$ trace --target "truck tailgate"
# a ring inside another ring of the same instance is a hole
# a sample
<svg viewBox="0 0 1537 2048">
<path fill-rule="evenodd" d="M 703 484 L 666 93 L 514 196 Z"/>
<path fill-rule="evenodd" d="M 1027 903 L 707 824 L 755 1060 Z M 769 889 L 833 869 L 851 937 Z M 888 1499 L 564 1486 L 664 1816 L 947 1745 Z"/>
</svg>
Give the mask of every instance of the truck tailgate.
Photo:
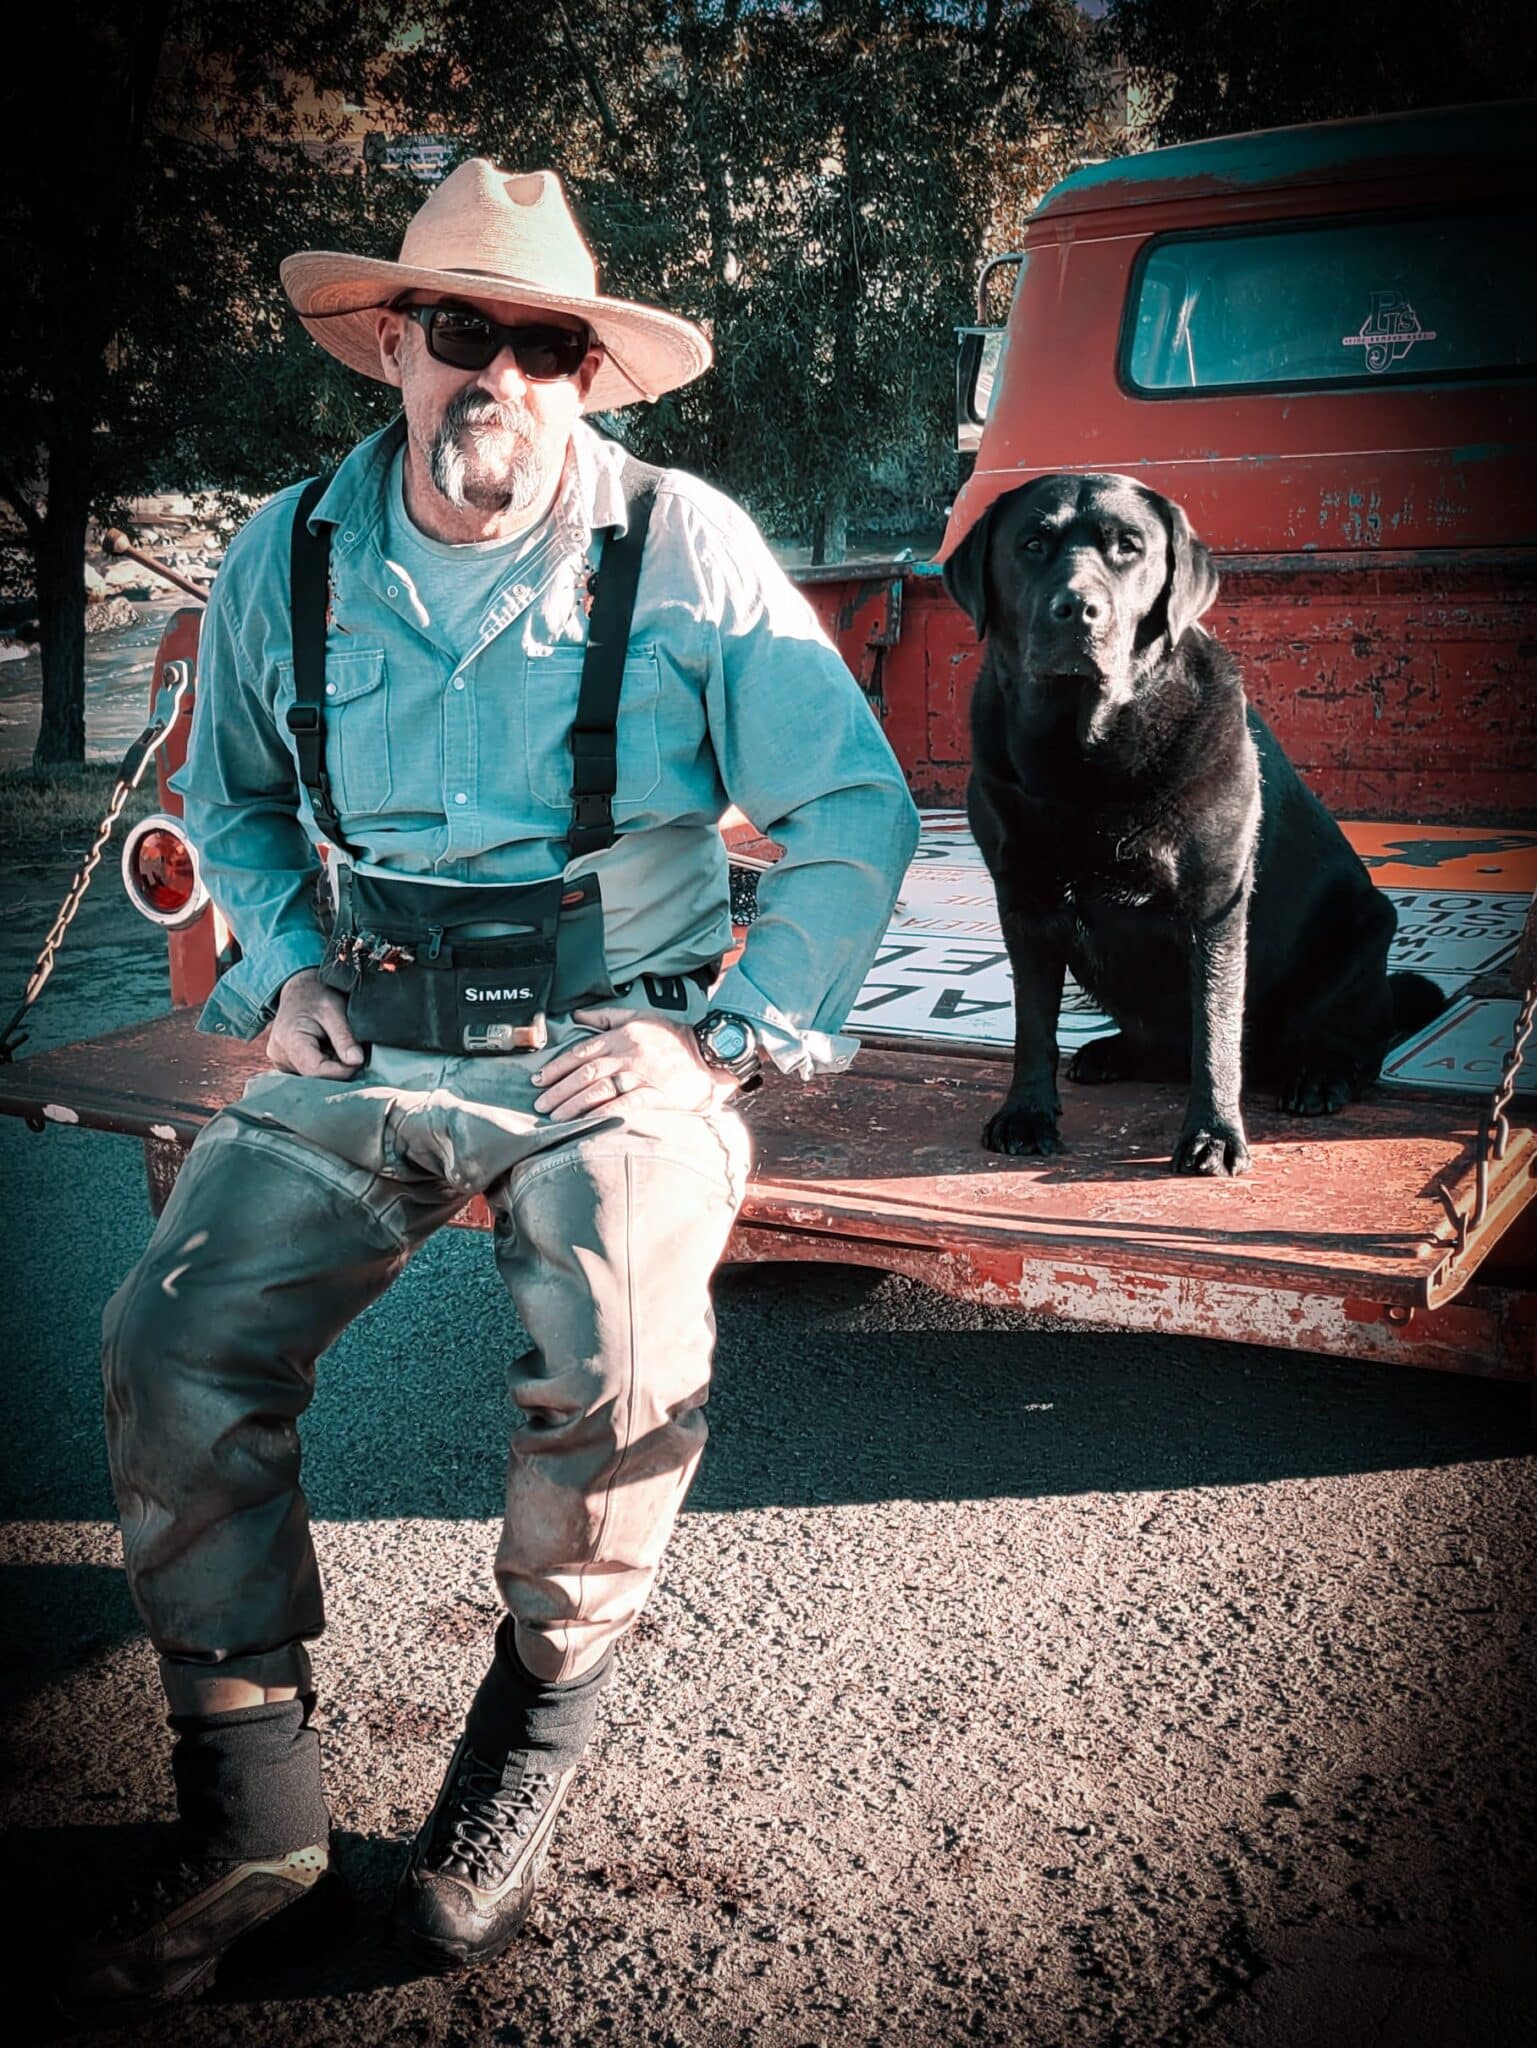
<svg viewBox="0 0 1537 2048">
<path fill-rule="evenodd" d="M 1537 1136 L 1518 1126 L 1491 1176 L 1487 1220 L 1456 1257 L 1440 1187 L 1470 1207 L 1478 1105 L 1454 1096 L 1387 1091 L 1320 1124 L 1250 1110 L 1255 1172 L 1241 1181 L 1176 1180 L 1167 1163 L 1184 1107 L 1180 1090 L 1139 1084 L 1063 1089 L 1065 1157 L 1012 1161 L 982 1151 L 978 1132 L 1007 1085 L 1007 1062 L 961 1050 L 867 1049 L 848 1073 L 808 1084 L 770 1086 L 752 1108 L 758 1162 L 730 1254 L 734 1259 L 835 1259 L 907 1274 L 952 1294 L 1095 1325 L 1182 1332 L 1515 1378 L 1530 1377 L 1537 1340 L 1537 1294 L 1469 1278 L 1503 1240 L 1506 1267 L 1537 1219 Z M 153 1182 L 166 1189 L 182 1152 L 206 1120 L 264 1066 L 259 1048 L 196 1032 L 196 1012 L 184 1007 L 142 1024 L 0 1069 L 0 1113 L 133 1134 L 146 1141 Z M 489 1221 L 483 1204 L 471 1204 L 465 1222 Z"/>
</svg>

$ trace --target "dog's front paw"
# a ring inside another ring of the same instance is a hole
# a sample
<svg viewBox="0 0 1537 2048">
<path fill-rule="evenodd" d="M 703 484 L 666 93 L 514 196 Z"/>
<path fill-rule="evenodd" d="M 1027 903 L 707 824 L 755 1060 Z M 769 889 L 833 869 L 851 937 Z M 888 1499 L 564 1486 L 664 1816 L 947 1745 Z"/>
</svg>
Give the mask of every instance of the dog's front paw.
<svg viewBox="0 0 1537 2048">
<path fill-rule="evenodd" d="M 1182 1131 L 1173 1155 L 1173 1169 L 1179 1175 L 1213 1177 L 1236 1177 L 1250 1171 L 1251 1159 L 1241 1124 L 1212 1115 L 1191 1123 Z"/>
<path fill-rule="evenodd" d="M 1010 1155 L 1053 1156 L 1067 1149 L 1058 1135 L 1056 1111 L 1036 1105 L 1015 1103 L 1010 1100 L 988 1122 L 983 1131 L 983 1143 L 987 1149 Z"/>
<path fill-rule="evenodd" d="M 1283 1113 L 1299 1116 L 1331 1115 L 1337 1112 L 1359 1092 L 1360 1078 L 1358 1072 L 1347 1064 L 1330 1064 L 1323 1062 L 1310 1062 L 1300 1065 L 1283 1086 L 1278 1098 L 1278 1107 Z"/>
</svg>

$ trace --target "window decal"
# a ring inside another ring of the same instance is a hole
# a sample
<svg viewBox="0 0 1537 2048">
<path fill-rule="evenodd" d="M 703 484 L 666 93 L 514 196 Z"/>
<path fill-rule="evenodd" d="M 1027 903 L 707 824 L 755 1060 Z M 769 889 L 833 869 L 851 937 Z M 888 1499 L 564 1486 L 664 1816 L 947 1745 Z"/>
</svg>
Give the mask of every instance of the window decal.
<svg viewBox="0 0 1537 2048">
<path fill-rule="evenodd" d="M 1340 337 L 1343 347 L 1364 347 L 1366 368 L 1373 374 L 1382 374 L 1393 364 L 1404 360 L 1415 343 L 1436 341 L 1436 330 L 1421 328 L 1415 309 L 1399 291 L 1389 289 L 1372 291 L 1372 309 L 1358 332 Z"/>
</svg>

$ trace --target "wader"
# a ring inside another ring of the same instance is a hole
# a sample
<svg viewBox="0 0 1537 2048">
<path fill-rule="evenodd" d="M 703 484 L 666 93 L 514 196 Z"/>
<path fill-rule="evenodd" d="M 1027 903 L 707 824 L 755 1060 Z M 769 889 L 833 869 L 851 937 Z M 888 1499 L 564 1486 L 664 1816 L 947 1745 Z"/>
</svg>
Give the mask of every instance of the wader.
<svg viewBox="0 0 1537 2048">
<path fill-rule="evenodd" d="M 556 1124 L 534 1111 L 532 1071 L 583 1032 L 568 1013 L 585 1001 L 699 1018 L 709 976 L 608 983 L 597 880 L 461 889 L 346 865 L 322 978 L 343 991 L 368 1062 L 348 1080 L 264 1073 L 194 1143 L 144 1257 L 108 1305 L 103 1332 L 107 1435 L 131 1593 L 167 1671 L 310 1688 L 307 1642 L 323 1629 L 322 1599 L 301 1480 L 297 1423 L 313 1393 L 315 1359 L 473 1193 L 495 1212 L 494 1256 L 532 1346 L 506 1367 L 515 1416 L 496 1574 L 525 1667 L 547 1682 L 575 1678 L 596 1664 L 639 1614 L 703 1447 L 714 1329 L 708 1286 L 746 1188 L 748 1137 L 735 1111 L 683 1112 L 622 1096 L 577 1121 Z M 612 843 L 618 695 L 656 474 L 625 464 L 628 528 L 605 535 L 573 740 L 573 858 Z M 321 479 L 297 503 L 292 548 L 296 699 L 287 717 L 317 824 L 346 853 L 325 770 L 323 704 L 329 529 L 308 530 Z"/>
</svg>

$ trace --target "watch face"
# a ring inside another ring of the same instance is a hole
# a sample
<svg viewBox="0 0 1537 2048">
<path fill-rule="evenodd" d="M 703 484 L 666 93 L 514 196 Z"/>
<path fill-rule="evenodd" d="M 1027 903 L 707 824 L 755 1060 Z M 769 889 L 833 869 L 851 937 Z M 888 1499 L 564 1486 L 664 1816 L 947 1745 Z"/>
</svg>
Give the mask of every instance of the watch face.
<svg viewBox="0 0 1537 2048">
<path fill-rule="evenodd" d="M 714 1024 L 709 1033 L 710 1044 L 718 1057 L 730 1061 L 741 1057 L 749 1048 L 750 1040 L 745 1027 L 735 1019 L 723 1018 Z"/>
</svg>

